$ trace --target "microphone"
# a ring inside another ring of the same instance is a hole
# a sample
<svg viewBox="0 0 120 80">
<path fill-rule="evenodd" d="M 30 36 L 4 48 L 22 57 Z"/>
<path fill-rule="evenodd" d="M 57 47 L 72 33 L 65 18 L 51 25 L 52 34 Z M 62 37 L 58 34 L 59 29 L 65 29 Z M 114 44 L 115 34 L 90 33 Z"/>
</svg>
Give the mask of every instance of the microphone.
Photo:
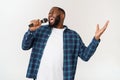
<svg viewBox="0 0 120 80">
<path fill-rule="evenodd" d="M 44 19 L 40 20 L 41 23 L 45 23 L 49 20 L 46 18 L 42 18 Z M 27 26 L 32 27 L 35 25 L 32 23 Z"/>
</svg>

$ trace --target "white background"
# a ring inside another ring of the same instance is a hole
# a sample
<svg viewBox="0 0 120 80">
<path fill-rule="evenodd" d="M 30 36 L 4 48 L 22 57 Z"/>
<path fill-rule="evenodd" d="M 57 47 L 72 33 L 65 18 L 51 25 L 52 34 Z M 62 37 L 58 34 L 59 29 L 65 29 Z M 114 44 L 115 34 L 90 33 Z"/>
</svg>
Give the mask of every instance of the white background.
<svg viewBox="0 0 120 80">
<path fill-rule="evenodd" d="M 66 12 L 66 16 L 65 23 L 69 28 L 74 30 L 78 32 L 82 38 L 85 44 L 88 45 L 93 37 L 96 29 L 96 24 L 99 23 L 101 28 L 103 26 L 106 21 L 106 20 L 110 20 L 110 23 L 106 31 L 102 36 L 101 38 L 101 42 L 95 53 L 92 57 L 88 62 L 85 62 L 80 59 L 79 58 L 77 69 L 75 80 L 120 80 L 120 41 L 120 21 L 120 1 L 118 0 L 1 0 L 0 3 L 0 80 L 29 80 L 25 78 L 25 77 L 28 65 L 30 54 L 30 50 L 28 51 L 23 51 L 21 48 L 21 44 L 24 33 L 27 31 L 29 22 L 30 20 L 39 18 L 41 19 L 48 16 L 48 13 L 50 9 L 54 6 L 58 6 L 63 8 Z"/>
</svg>

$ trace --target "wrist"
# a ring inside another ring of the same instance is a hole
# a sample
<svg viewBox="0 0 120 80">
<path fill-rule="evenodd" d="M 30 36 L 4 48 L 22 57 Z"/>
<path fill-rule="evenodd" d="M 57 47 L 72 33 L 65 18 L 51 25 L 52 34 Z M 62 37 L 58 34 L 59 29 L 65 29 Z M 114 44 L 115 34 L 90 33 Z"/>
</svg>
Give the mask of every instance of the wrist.
<svg viewBox="0 0 120 80">
<path fill-rule="evenodd" d="M 97 40 L 100 40 L 100 37 L 95 36 L 94 38 Z"/>
</svg>

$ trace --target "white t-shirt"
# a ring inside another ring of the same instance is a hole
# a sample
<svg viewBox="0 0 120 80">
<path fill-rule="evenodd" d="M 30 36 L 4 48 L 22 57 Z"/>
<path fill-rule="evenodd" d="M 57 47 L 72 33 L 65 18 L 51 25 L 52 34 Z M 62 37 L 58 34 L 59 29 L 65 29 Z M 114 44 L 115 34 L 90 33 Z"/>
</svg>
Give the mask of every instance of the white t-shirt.
<svg viewBox="0 0 120 80">
<path fill-rule="evenodd" d="M 53 28 L 52 32 L 48 40 L 45 48 L 43 54 L 40 65 L 37 77 L 37 80 L 63 80 L 63 33 L 64 29 L 61 29 Z"/>
</svg>

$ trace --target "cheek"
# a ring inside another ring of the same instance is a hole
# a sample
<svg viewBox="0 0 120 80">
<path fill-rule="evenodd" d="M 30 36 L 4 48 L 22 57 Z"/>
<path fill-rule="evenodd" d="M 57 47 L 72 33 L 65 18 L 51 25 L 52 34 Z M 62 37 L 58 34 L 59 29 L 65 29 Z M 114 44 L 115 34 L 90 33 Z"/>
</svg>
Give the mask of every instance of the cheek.
<svg viewBox="0 0 120 80">
<path fill-rule="evenodd" d="M 58 16 L 55 14 L 53 14 L 53 17 L 56 18 Z"/>
<path fill-rule="evenodd" d="M 61 15 L 57 12 L 55 12 L 51 15 L 54 17 L 58 17 L 56 16 Z"/>
</svg>

